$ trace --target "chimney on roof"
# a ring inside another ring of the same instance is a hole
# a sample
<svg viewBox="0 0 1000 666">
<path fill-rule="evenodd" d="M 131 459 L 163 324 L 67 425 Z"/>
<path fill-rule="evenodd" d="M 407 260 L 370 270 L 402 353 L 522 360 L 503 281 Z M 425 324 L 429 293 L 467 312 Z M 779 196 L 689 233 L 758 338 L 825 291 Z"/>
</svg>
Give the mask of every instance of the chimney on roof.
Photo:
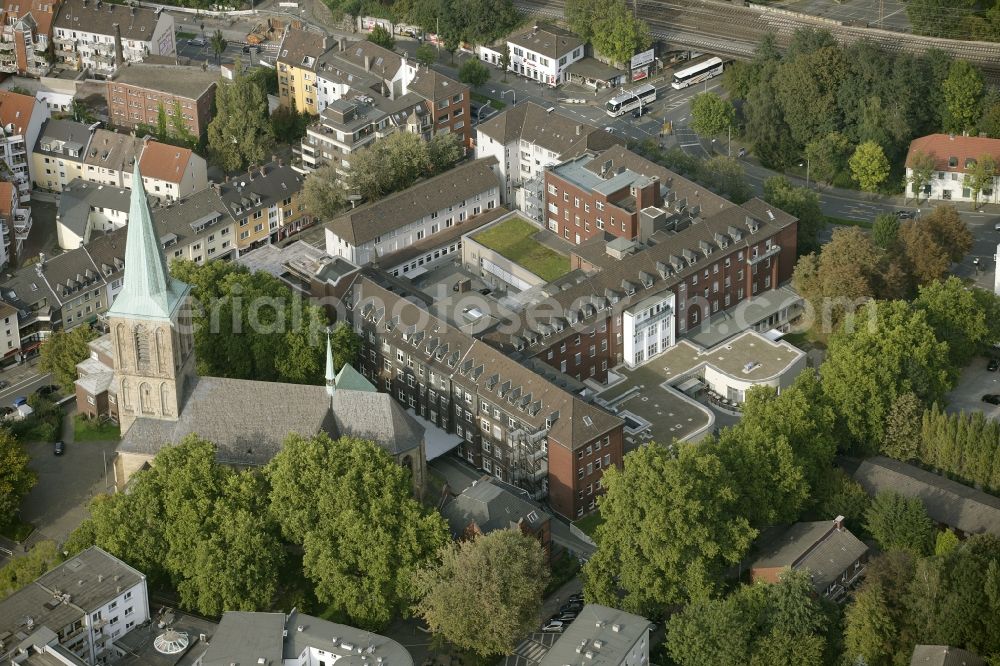
<svg viewBox="0 0 1000 666">
<path fill-rule="evenodd" d="M 322 47 L 324 53 L 329 47 L 329 37 L 325 34 L 322 39 Z"/>
<path fill-rule="evenodd" d="M 843 515 L 838 515 L 833 522 L 834 526 L 837 531 L 841 531 L 843 528 L 843 523 L 844 519 L 845 519 Z"/>
<path fill-rule="evenodd" d="M 219 183 L 213 182 L 212 185 L 213 188 L 216 193 L 217 194 L 221 195 L 221 184 Z"/>
<path fill-rule="evenodd" d="M 579 136 L 582 134 L 582 124 L 577 124 L 575 130 L 576 128 L 576 135 Z"/>
<path fill-rule="evenodd" d="M 364 57 L 364 67 L 365 71 L 369 71 L 370 69 L 370 56 L 366 54 Z"/>
<path fill-rule="evenodd" d="M 121 67 L 124 61 L 120 24 L 116 22 L 117 23 L 113 23 L 115 57 L 115 63 L 116 67 Z"/>
</svg>

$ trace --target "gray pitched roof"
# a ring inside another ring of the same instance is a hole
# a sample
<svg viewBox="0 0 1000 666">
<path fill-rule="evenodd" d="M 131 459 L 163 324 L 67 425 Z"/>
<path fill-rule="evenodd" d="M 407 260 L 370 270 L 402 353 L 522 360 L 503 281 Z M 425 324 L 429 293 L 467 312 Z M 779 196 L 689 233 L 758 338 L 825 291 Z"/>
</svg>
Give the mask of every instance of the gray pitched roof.
<svg viewBox="0 0 1000 666">
<path fill-rule="evenodd" d="M 303 187 L 304 179 L 302 175 L 290 166 L 271 163 L 260 167 L 252 168 L 247 172 L 234 177 L 227 183 L 217 185 L 217 190 L 227 209 L 235 220 L 261 208 L 268 207 L 293 195 Z"/>
<path fill-rule="evenodd" d="M 198 99 L 211 88 L 216 85 L 219 78 L 218 74 L 211 70 L 204 70 L 200 67 L 172 65 L 163 65 L 139 63 L 130 63 L 125 67 L 119 68 L 118 74 L 112 82 L 140 87 L 194 100 Z M 172 112 L 171 108 L 167 110 L 168 114 Z"/>
<path fill-rule="evenodd" d="M 216 444 L 218 460 L 224 464 L 262 466 L 268 462 L 280 451 L 287 436 L 293 432 L 307 438 L 324 431 L 332 436 L 347 435 L 373 441 L 393 455 L 419 447 L 423 439 L 423 428 L 386 394 L 337 389 L 331 402 L 325 386 L 303 385 L 212 377 L 198 377 L 177 421 L 168 421 L 143 418 L 137 419 L 122 438 L 118 451 L 154 455 L 164 446 L 175 444 L 188 434 L 196 434 Z"/>
<path fill-rule="evenodd" d="M 55 156 L 63 160 L 73 162 L 82 162 L 93 133 L 89 126 L 74 121 L 49 118 L 44 122 L 33 150 L 44 155 Z M 71 156 L 67 150 L 75 147 L 78 156 Z M 42 147 L 47 145 L 49 149 Z"/>
<path fill-rule="evenodd" d="M 916 645 L 909 666 L 985 666 L 985 661 L 972 653 L 962 649 L 948 646 L 932 645 Z"/>
<path fill-rule="evenodd" d="M 505 145 L 518 140 L 524 140 L 554 152 L 564 160 L 587 150 L 601 150 L 624 143 L 622 138 L 594 126 L 555 112 L 551 112 L 536 103 L 529 101 L 512 107 L 479 125 L 476 130 Z"/>
<path fill-rule="evenodd" d="M 119 171 L 131 170 L 142 150 L 142 140 L 132 135 L 119 133 L 104 129 L 97 129 L 92 138 L 84 160 L 86 164 Z"/>
<path fill-rule="evenodd" d="M 448 522 L 453 535 L 457 537 L 462 535 L 470 524 L 475 523 L 483 534 L 513 527 L 522 520 L 530 529 L 537 529 L 550 520 L 550 516 L 515 494 L 501 487 L 497 482 L 487 478 L 473 484 L 442 508 L 442 513 Z"/>
<path fill-rule="evenodd" d="M 497 163 L 496 158 L 490 157 L 465 163 L 436 176 L 419 182 L 406 189 L 349 211 L 335 218 L 326 225 L 338 236 L 355 246 L 359 246 L 391 231 L 401 228 L 443 208 L 499 186 L 499 180 L 493 168 Z"/>
<path fill-rule="evenodd" d="M 881 456 L 876 456 L 862 462 L 853 477 L 872 495 L 884 490 L 891 490 L 908 497 L 916 497 L 921 499 L 931 519 L 967 533 L 990 533 L 1000 535 L 1000 498 L 985 493 L 912 465 Z"/>
<path fill-rule="evenodd" d="M 105 35 L 114 35 L 113 24 L 119 23 L 122 38 L 140 41 L 150 41 L 161 14 L 152 8 L 127 6 L 110 2 L 103 2 L 79 0 L 67 0 L 62 6 L 54 23 L 54 28 L 59 28 Z"/>
<path fill-rule="evenodd" d="M 130 193 L 128 189 L 94 183 L 77 178 L 64 187 L 58 202 L 58 217 L 61 224 L 72 230 L 83 239 L 91 211 L 96 208 L 109 209 L 116 211 L 127 211 L 129 207 Z"/>
<path fill-rule="evenodd" d="M 550 58 L 557 59 L 586 43 L 581 38 L 570 32 L 551 26 L 535 26 L 521 33 L 512 36 L 507 39 L 508 43 L 525 48 Z"/>
<path fill-rule="evenodd" d="M 417 72 L 407 87 L 408 91 L 416 93 L 431 101 L 437 101 L 460 94 L 469 92 L 469 86 L 459 82 L 435 70 L 425 69 Z"/>
<path fill-rule="evenodd" d="M 761 545 L 762 555 L 752 564 L 753 568 L 789 568 L 797 570 L 807 570 L 811 573 L 814 588 L 821 593 L 856 561 L 867 552 L 868 547 L 845 528 L 837 529 L 832 521 L 799 522 L 765 540 Z"/>
</svg>

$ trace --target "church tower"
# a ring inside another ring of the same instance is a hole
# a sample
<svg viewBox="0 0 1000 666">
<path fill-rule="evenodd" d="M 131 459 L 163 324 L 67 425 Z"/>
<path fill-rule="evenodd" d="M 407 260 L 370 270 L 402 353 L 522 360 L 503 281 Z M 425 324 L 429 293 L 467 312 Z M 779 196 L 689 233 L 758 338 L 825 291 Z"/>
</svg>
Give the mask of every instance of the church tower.
<svg viewBox="0 0 1000 666">
<path fill-rule="evenodd" d="M 176 420 L 195 379 L 194 345 L 188 285 L 170 277 L 153 222 L 137 160 L 133 175 L 125 254 L 124 285 L 108 312 L 114 355 L 114 375 L 121 432 L 125 434 L 137 418 Z"/>
</svg>

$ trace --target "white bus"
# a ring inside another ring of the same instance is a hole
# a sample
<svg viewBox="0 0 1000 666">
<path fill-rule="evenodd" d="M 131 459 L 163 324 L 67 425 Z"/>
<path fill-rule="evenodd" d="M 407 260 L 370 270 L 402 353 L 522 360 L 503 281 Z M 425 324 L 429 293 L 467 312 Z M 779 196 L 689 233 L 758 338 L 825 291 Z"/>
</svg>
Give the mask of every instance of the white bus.
<svg viewBox="0 0 1000 666">
<path fill-rule="evenodd" d="M 674 74 L 672 83 L 672 87 L 677 90 L 693 85 L 722 74 L 724 66 L 722 59 L 718 57 L 711 57 L 709 58 L 688 66 Z"/>
<path fill-rule="evenodd" d="M 628 112 L 655 101 L 657 94 L 656 88 L 650 84 L 645 84 L 631 91 L 624 91 L 611 99 L 607 104 L 606 109 L 609 116 L 616 117 Z"/>
</svg>

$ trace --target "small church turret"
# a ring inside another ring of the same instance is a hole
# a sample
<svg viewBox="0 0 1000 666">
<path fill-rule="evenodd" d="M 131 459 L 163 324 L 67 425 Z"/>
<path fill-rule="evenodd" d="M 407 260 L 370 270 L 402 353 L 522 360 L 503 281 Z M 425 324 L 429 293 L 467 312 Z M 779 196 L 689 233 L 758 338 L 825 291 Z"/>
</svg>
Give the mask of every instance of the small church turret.
<svg viewBox="0 0 1000 666">
<path fill-rule="evenodd" d="M 325 379 L 327 392 L 330 396 L 334 395 L 336 388 L 336 377 L 332 349 L 330 332 L 327 330 L 326 359 Z"/>
</svg>

